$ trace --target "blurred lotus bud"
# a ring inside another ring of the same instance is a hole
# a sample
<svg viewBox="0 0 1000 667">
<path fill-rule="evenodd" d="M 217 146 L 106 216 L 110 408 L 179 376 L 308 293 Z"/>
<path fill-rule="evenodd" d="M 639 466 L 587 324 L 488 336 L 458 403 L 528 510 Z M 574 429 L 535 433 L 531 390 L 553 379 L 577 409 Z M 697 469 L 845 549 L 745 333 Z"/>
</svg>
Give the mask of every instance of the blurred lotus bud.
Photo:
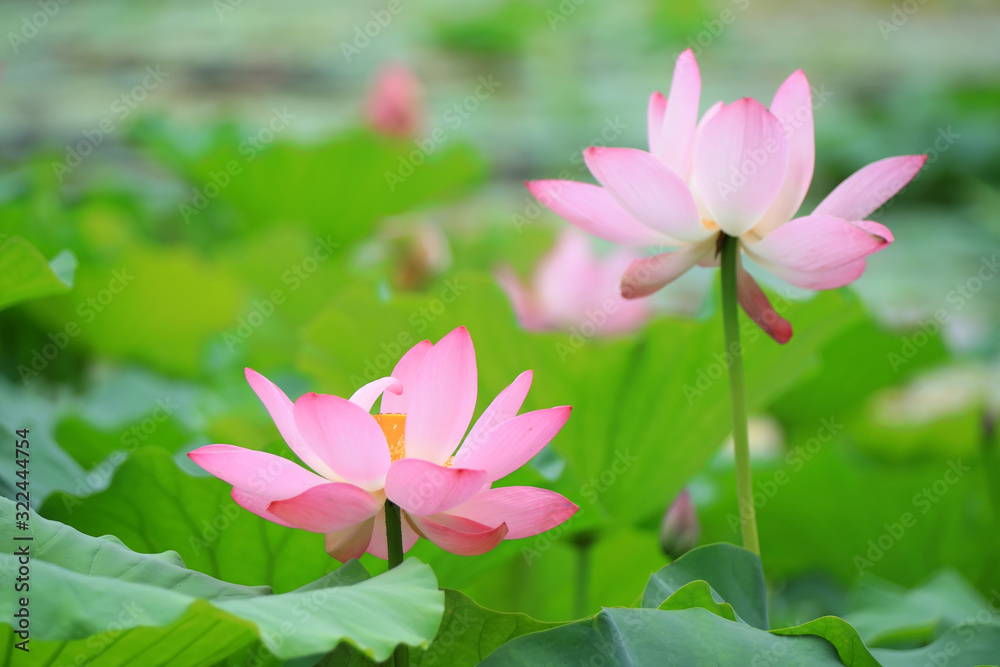
<svg viewBox="0 0 1000 667">
<path fill-rule="evenodd" d="M 694 506 L 689 491 L 685 488 L 677 497 L 666 512 L 660 527 L 660 542 L 661 548 L 666 555 L 672 559 L 676 559 L 696 546 L 700 532 L 700 526 Z"/>
<path fill-rule="evenodd" d="M 415 225 L 399 225 L 386 230 L 385 237 L 389 244 L 390 260 L 393 266 L 392 274 L 394 283 L 399 289 L 410 290 L 422 289 L 436 276 L 448 269 L 451 263 L 451 253 L 448 240 L 438 226 L 428 223 L 420 223 Z"/>
<path fill-rule="evenodd" d="M 422 87 L 419 81 L 409 68 L 401 64 L 394 64 L 383 67 L 376 76 L 374 83 L 368 97 L 365 110 L 367 123 L 377 132 L 387 136 L 401 138 L 411 138 L 416 134 L 423 121 L 424 115 Z"/>
</svg>

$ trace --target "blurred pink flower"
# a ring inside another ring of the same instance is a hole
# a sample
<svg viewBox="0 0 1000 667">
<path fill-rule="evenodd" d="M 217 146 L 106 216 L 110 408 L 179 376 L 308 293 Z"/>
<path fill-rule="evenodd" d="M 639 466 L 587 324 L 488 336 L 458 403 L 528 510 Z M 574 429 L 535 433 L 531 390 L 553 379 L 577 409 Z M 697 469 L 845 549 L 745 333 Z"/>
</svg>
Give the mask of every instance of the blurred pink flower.
<svg viewBox="0 0 1000 667">
<path fill-rule="evenodd" d="M 425 112 L 423 105 L 422 86 L 414 74 L 407 66 L 400 64 L 394 64 L 383 67 L 378 73 L 366 102 L 366 116 L 368 124 L 377 132 L 391 137 L 410 138 L 416 134 L 424 120 Z"/>
<path fill-rule="evenodd" d="M 596 334 L 610 336 L 634 330 L 646 322 L 651 314 L 647 301 L 625 300 L 621 295 L 619 284 L 622 273 L 638 255 L 632 249 L 622 248 L 604 258 L 597 256 L 586 237 L 575 230 L 570 229 L 561 233 L 554 248 L 541 260 L 528 286 L 524 286 L 510 267 L 503 267 L 497 273 L 497 281 L 510 300 L 517 318 L 523 328 L 534 331 L 583 329 L 589 323 Z"/>
<path fill-rule="evenodd" d="M 278 524 L 324 534 L 328 554 L 343 562 L 367 552 L 386 560 L 387 552 L 384 505 L 387 499 L 401 507 L 404 552 L 423 536 L 448 552 L 475 556 L 494 548 L 501 540 L 527 537 L 546 531 L 571 517 L 579 507 L 555 492 L 533 487 L 491 488 L 492 483 L 524 465 L 552 439 L 568 419 L 571 409 L 568 405 L 518 414 L 532 381 L 532 371 L 524 371 L 488 406 L 459 447 L 475 409 L 478 383 L 475 352 L 467 329 L 458 327 L 433 346 L 428 340 L 418 343 L 401 358 L 390 377 L 378 379 L 358 389 L 350 399 L 307 392 L 293 404 L 277 386 L 248 368 L 248 381 L 269 412 L 286 443 L 311 470 L 280 456 L 223 444 L 204 446 L 188 454 L 200 466 L 233 486 L 232 497 L 242 507 Z M 370 408 L 381 395 L 381 414 L 371 415 Z"/>
<path fill-rule="evenodd" d="M 865 219 L 909 182 L 923 165 L 926 155 L 891 157 L 868 165 L 844 181 L 809 214 L 792 220 L 804 199 L 814 172 L 814 137 L 811 89 L 802 70 L 794 72 L 779 88 L 769 109 L 747 97 L 728 105 L 718 101 L 698 119 L 701 79 L 695 57 L 689 49 L 678 57 L 668 100 L 659 93 L 652 94 L 648 109 L 649 152 L 627 148 L 587 147 L 583 159 L 601 186 L 562 180 L 531 181 L 526 184 L 539 201 L 579 228 L 607 240 L 627 246 L 674 248 L 633 262 L 622 275 L 622 290 L 627 298 L 644 297 L 660 289 L 696 265 L 718 266 L 717 251 L 722 232 L 740 238 L 741 248 L 753 260 L 788 283 L 815 291 L 845 286 L 860 277 L 866 266 L 865 257 L 891 244 L 894 236 L 881 224 Z M 738 296 L 744 311 L 770 335 L 783 344 L 792 336 L 791 326 L 775 312 L 761 288 L 740 266 L 738 270 Z"/>
</svg>

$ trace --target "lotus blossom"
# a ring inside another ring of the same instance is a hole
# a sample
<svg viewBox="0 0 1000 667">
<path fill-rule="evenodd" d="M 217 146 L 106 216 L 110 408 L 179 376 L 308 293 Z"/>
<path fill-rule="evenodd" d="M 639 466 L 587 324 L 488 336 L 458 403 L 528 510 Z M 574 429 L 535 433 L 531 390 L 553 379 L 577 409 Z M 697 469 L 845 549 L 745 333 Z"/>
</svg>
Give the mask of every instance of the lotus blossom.
<svg viewBox="0 0 1000 667">
<path fill-rule="evenodd" d="M 926 155 L 895 156 L 865 166 L 838 186 L 809 214 L 793 219 L 805 197 L 813 175 L 815 148 L 810 84 L 801 70 L 793 73 L 779 88 L 769 108 L 748 97 L 727 105 L 717 101 L 698 119 L 701 81 L 695 57 L 689 49 L 677 59 L 668 99 L 658 92 L 652 94 L 647 113 L 649 151 L 627 148 L 588 147 L 583 158 L 600 186 L 565 180 L 535 180 L 526 184 L 539 201 L 582 230 L 624 246 L 655 248 L 654 255 L 633 261 L 622 276 L 622 293 L 628 298 L 643 297 L 657 291 L 694 266 L 717 266 L 722 233 L 739 238 L 741 248 L 754 262 L 790 284 L 817 291 L 848 285 L 864 273 L 867 256 L 888 246 L 894 239 L 887 227 L 865 218 L 905 186 L 925 163 Z M 767 333 L 783 344 L 792 337 L 791 325 L 776 314 L 756 281 L 739 265 L 736 285 L 741 306 Z"/>
<path fill-rule="evenodd" d="M 388 559 L 384 507 L 387 499 L 400 507 L 404 553 L 422 536 L 451 553 L 477 556 L 495 547 L 501 540 L 527 537 L 546 531 L 571 517 L 579 508 L 558 493 L 534 487 L 492 487 L 493 483 L 528 462 L 552 439 L 568 419 L 571 407 L 561 406 L 518 414 L 530 387 L 533 373 L 525 370 L 491 402 L 458 447 L 474 413 L 477 394 L 476 355 L 467 329 L 458 327 L 436 344 L 423 340 L 403 355 L 390 375 L 359 388 L 350 399 L 308 392 L 293 403 L 277 386 L 249 368 L 246 379 L 266 407 L 287 444 L 308 467 L 268 453 L 222 444 L 204 446 L 188 454 L 195 463 L 233 486 L 232 497 L 240 506 L 274 523 L 324 534 L 327 553 L 342 562 L 367 552 L 382 559 Z M 369 411 L 381 395 L 381 413 L 373 415 Z"/>
<path fill-rule="evenodd" d="M 378 72 L 366 103 L 366 117 L 369 125 L 379 133 L 389 136 L 403 138 L 410 138 L 414 136 L 422 123 L 424 114 L 422 86 L 411 70 L 403 64 L 393 64 L 385 67 Z"/>
<path fill-rule="evenodd" d="M 651 314 L 647 301 L 622 299 L 619 284 L 622 273 L 638 255 L 631 248 L 620 248 L 603 259 L 595 254 L 586 236 L 572 229 L 561 232 L 554 248 L 543 258 L 532 277 L 530 286 L 525 286 L 508 266 L 497 271 L 497 281 L 508 296 L 521 327 L 533 331 L 582 329 L 589 323 L 596 333 L 610 336 L 634 330 L 643 325 Z"/>
</svg>

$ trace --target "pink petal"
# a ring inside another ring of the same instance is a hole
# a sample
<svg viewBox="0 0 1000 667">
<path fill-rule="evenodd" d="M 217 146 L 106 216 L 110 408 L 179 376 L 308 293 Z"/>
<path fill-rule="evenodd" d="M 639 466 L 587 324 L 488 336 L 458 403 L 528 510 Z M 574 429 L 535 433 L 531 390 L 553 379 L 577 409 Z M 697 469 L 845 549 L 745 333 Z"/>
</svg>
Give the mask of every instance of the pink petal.
<svg viewBox="0 0 1000 667">
<path fill-rule="evenodd" d="M 486 471 L 485 481 L 491 482 L 501 478 L 518 469 L 541 451 L 561 429 L 569 417 L 572 409 L 569 405 L 529 412 L 509 419 L 490 430 L 478 441 L 466 443 L 455 456 L 454 465 L 460 468 L 473 468 Z"/>
<path fill-rule="evenodd" d="M 531 331 L 540 331 L 545 329 L 547 325 L 534 294 L 528 291 L 514 272 L 509 266 L 498 268 L 494 275 L 498 285 L 503 290 L 511 304 L 512 309 L 519 324 L 525 329 Z"/>
<path fill-rule="evenodd" d="M 675 251 L 635 260 L 629 264 L 621 280 L 621 293 L 625 299 L 635 299 L 651 295 L 679 277 L 712 252 L 714 248 L 714 241 L 710 240 L 702 243 L 689 245 Z"/>
<path fill-rule="evenodd" d="M 627 148 L 603 148 L 592 146 L 584 151 L 585 162 L 595 177 L 629 213 L 646 226 L 683 241 L 699 241 L 712 234 L 702 223 L 692 196 L 685 181 L 670 167 L 654 155 L 640 150 Z"/>
<path fill-rule="evenodd" d="M 501 423 L 516 416 L 523 404 L 533 380 L 533 374 L 532 370 L 526 370 L 516 377 L 514 381 L 499 393 L 482 414 L 470 431 L 456 457 L 456 461 L 463 460 L 462 450 L 467 447 L 478 448 L 490 430 Z"/>
<path fill-rule="evenodd" d="M 215 444 L 199 448 L 188 453 L 189 457 L 198 465 L 213 475 L 238 488 L 273 500 L 292 497 L 313 487 L 330 481 L 285 458 L 268 453 L 224 444 Z"/>
<path fill-rule="evenodd" d="M 307 465 L 321 475 L 330 479 L 337 480 L 337 475 L 312 449 L 309 445 L 300 435 L 294 419 L 292 403 L 280 388 L 263 376 L 250 368 L 245 368 L 245 374 L 246 378 L 251 387 L 264 405 L 278 429 L 282 437 L 296 455 Z"/>
<path fill-rule="evenodd" d="M 468 331 L 464 326 L 456 328 L 430 349 L 412 381 L 405 390 L 412 392 L 408 398 L 405 429 L 406 456 L 443 464 L 455 450 L 469 426 L 475 407 L 478 387 L 475 351 Z"/>
<path fill-rule="evenodd" d="M 526 181 L 526 186 L 539 201 L 564 219 L 580 229 L 610 242 L 631 246 L 645 246 L 669 243 L 670 239 L 633 218 L 605 189 L 591 184 L 565 180 Z"/>
<path fill-rule="evenodd" d="M 463 504 L 450 510 L 448 514 L 465 518 L 490 527 L 506 524 L 509 529 L 505 539 L 518 539 L 539 534 L 561 524 L 577 512 L 579 507 L 556 492 L 533 487 L 521 486 L 496 488 L 482 492 Z"/>
<path fill-rule="evenodd" d="M 729 235 L 738 236 L 753 227 L 774 201 L 783 184 L 788 165 L 789 146 L 779 121 L 759 103 L 749 98 L 745 98 L 723 108 L 703 126 L 694 153 L 694 177 L 700 194 L 714 221 Z"/>
<path fill-rule="evenodd" d="M 862 275 L 866 267 L 866 259 L 860 259 L 835 268 L 817 272 L 798 271 L 769 262 L 754 258 L 762 267 L 788 283 L 805 289 L 818 290 L 834 289 L 845 286 L 853 282 Z"/>
<path fill-rule="evenodd" d="M 365 552 L 373 538 L 373 528 L 377 517 L 372 517 L 344 530 L 325 534 L 325 549 L 330 556 L 341 562 L 345 562 L 353 558 L 360 558 Z M 384 525 L 382 530 L 384 534 Z"/>
<path fill-rule="evenodd" d="M 410 387 L 423 360 L 432 347 L 431 341 L 425 340 L 416 344 L 401 357 L 392 371 L 391 376 L 399 380 L 403 388 L 402 393 L 397 394 L 391 393 L 383 394 L 380 409 L 381 413 L 391 413 L 406 414 L 408 401 L 413 392 L 407 394 L 406 390 Z"/>
<path fill-rule="evenodd" d="M 492 528 L 467 519 L 442 514 L 432 518 L 416 516 L 411 517 L 415 527 L 422 535 L 444 550 L 459 555 L 471 556 L 485 553 L 496 547 L 504 538 L 509 530 L 505 524 Z"/>
<path fill-rule="evenodd" d="M 681 54 L 676 62 L 664 116 L 662 156 L 665 162 L 684 178 L 690 173 L 692 149 L 699 108 L 701 84 L 698 66 L 692 51 L 688 49 Z"/>
<path fill-rule="evenodd" d="M 268 511 L 267 508 L 273 500 L 265 496 L 241 490 L 237 487 L 233 487 L 231 491 L 231 496 L 235 502 L 243 508 L 271 522 L 287 527 L 293 527 L 292 525 Z"/>
<path fill-rule="evenodd" d="M 649 152 L 662 158 L 663 156 L 663 125 L 667 102 L 663 94 L 658 91 L 652 94 L 649 101 L 647 115 L 648 137 Z"/>
<path fill-rule="evenodd" d="M 756 281 L 743 268 L 739 266 L 737 277 L 737 291 L 738 301 L 747 315 L 764 331 L 776 341 L 781 344 L 787 343 L 792 336 L 792 328 L 789 322 L 777 314 L 766 295 Z"/>
<path fill-rule="evenodd" d="M 587 235 L 571 226 L 561 231 L 554 247 L 541 260 L 535 272 L 533 280 L 534 291 L 546 318 L 557 329 L 563 322 L 576 322 L 591 303 L 601 277 L 595 254 L 591 249 Z"/>
<path fill-rule="evenodd" d="M 445 467 L 419 459 L 404 458 L 393 463 L 386 477 L 385 491 L 388 498 L 409 513 L 417 515 L 429 515 L 444 511 L 464 502 L 476 494 L 487 481 L 487 471 L 470 469 L 459 467 Z"/>
<path fill-rule="evenodd" d="M 892 235 L 883 225 L 869 221 L 852 223 L 830 215 L 813 215 L 794 219 L 775 230 L 761 241 L 744 243 L 744 248 L 754 257 L 759 257 L 769 262 L 798 271 L 815 272 L 836 268 L 865 257 L 889 245 L 892 241 Z"/>
<path fill-rule="evenodd" d="M 274 501 L 267 508 L 269 512 L 295 527 L 318 533 L 330 533 L 344 530 L 373 516 L 379 511 L 383 504 L 369 493 L 351 484 L 336 482 L 332 482 L 327 484 L 316 486 L 292 498 Z"/>
<path fill-rule="evenodd" d="M 382 488 L 384 477 L 391 461 L 387 442 L 380 426 L 366 410 L 347 400 L 336 396 L 308 393 L 299 398 L 294 405 L 294 415 L 300 432 L 318 454 L 346 481 L 370 492 Z"/>
<path fill-rule="evenodd" d="M 374 556 L 384 560 L 388 560 L 388 552 L 385 519 L 385 513 L 383 509 L 376 515 L 370 542 L 367 546 L 367 551 Z M 401 512 L 401 522 L 403 549 L 404 554 L 408 552 L 418 540 L 419 536 L 412 526 L 405 512 Z"/>
<path fill-rule="evenodd" d="M 402 393 L 403 387 L 400 381 L 392 377 L 386 377 L 372 381 L 361 387 L 353 394 L 349 400 L 366 411 L 370 411 L 376 400 L 386 391 L 391 392 L 398 395 Z"/>
<path fill-rule="evenodd" d="M 853 174 L 834 189 L 816 208 L 812 215 L 829 215 L 848 220 L 861 220 L 875 211 L 911 181 L 926 161 L 927 155 L 908 155 L 887 158 L 868 165 Z"/>
<path fill-rule="evenodd" d="M 778 90 L 769 110 L 780 121 L 789 144 L 789 159 L 788 168 L 783 185 L 776 198 L 754 229 L 761 237 L 791 219 L 799 209 L 805 197 L 812 179 L 815 160 L 815 144 L 811 89 L 805 74 L 799 69 L 787 78 Z"/>
</svg>

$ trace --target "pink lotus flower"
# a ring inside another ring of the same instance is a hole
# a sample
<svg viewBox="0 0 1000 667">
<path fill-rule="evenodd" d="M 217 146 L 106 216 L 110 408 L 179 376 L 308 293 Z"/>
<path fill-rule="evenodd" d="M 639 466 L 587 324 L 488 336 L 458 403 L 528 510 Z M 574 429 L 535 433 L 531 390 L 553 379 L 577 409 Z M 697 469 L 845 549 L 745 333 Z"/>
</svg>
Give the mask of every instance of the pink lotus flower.
<svg viewBox="0 0 1000 667">
<path fill-rule="evenodd" d="M 622 276 L 622 293 L 628 298 L 644 297 L 660 289 L 692 267 L 718 265 L 717 250 L 722 233 L 739 238 L 742 250 L 758 264 L 792 285 L 817 290 L 845 286 L 860 277 L 866 266 L 865 257 L 891 244 L 893 236 L 882 224 L 864 219 L 914 178 L 927 156 L 915 155 L 887 158 L 864 167 L 842 183 L 808 215 L 792 219 L 804 199 L 813 175 L 815 150 L 810 86 L 802 70 L 794 72 L 779 88 L 769 109 L 749 97 L 727 105 L 717 101 L 699 120 L 700 72 L 690 49 L 678 57 L 668 100 L 659 93 L 652 94 L 648 109 L 649 152 L 635 149 L 589 147 L 583 157 L 600 186 L 561 180 L 532 181 L 526 184 L 539 201 L 580 229 L 621 245 L 676 248 L 634 261 Z M 764 293 L 750 276 L 739 266 L 737 290 L 742 309 L 770 335 L 783 344 L 791 337 L 791 326 L 775 313 Z"/>
<path fill-rule="evenodd" d="M 248 368 L 246 378 L 268 410 L 284 440 L 309 468 L 275 455 L 223 444 L 208 445 L 188 454 L 203 469 L 233 485 L 232 497 L 242 507 L 278 524 L 324 534 L 327 552 L 342 562 L 367 552 L 387 560 L 384 504 L 387 499 L 401 507 L 404 552 L 423 536 L 444 549 L 460 555 L 478 555 L 495 547 L 502 540 L 532 536 L 560 524 L 579 509 L 558 493 L 533 487 L 491 487 L 493 482 L 511 473 L 536 455 L 561 429 L 572 410 L 568 405 L 518 414 L 532 381 L 531 370 L 520 374 L 484 411 L 456 452 L 475 410 L 477 391 L 476 355 L 468 331 L 460 326 L 435 345 L 426 340 L 415 345 L 400 360 L 390 376 L 360 387 L 350 399 L 307 392 L 293 404 L 277 386 Z M 368 412 L 381 395 L 381 414 Z"/>
<path fill-rule="evenodd" d="M 594 333 L 609 336 L 635 330 L 648 320 L 650 313 L 647 301 L 622 299 L 619 284 L 622 273 L 638 255 L 632 250 L 624 247 L 601 259 L 593 252 L 587 237 L 571 229 L 561 233 L 554 248 L 540 263 L 532 278 L 530 287 L 524 286 L 509 266 L 497 271 L 498 283 L 508 296 L 518 320 L 525 329 L 536 331 L 592 328 Z"/>
<path fill-rule="evenodd" d="M 423 120 L 424 115 L 422 87 L 419 81 L 409 68 L 401 64 L 393 64 L 385 67 L 378 73 L 366 103 L 366 115 L 369 125 L 378 132 L 391 137 L 410 138 L 416 134 Z"/>
</svg>

